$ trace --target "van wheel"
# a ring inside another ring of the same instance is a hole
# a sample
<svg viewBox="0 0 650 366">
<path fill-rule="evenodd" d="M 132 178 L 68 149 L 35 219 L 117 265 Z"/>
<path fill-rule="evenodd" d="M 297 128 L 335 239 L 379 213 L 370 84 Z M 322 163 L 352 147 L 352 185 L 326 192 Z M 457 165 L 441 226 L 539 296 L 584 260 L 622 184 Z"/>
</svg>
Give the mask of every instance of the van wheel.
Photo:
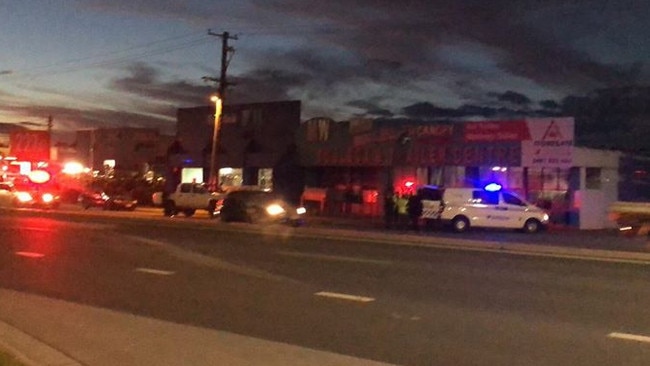
<svg viewBox="0 0 650 366">
<path fill-rule="evenodd" d="M 165 202 L 164 209 L 164 215 L 167 216 L 175 216 L 178 212 L 174 201 L 172 200 L 168 200 Z"/>
<path fill-rule="evenodd" d="M 466 217 L 462 216 L 458 216 L 453 219 L 452 224 L 453 231 L 459 233 L 466 232 L 469 227 L 469 221 Z"/>
<path fill-rule="evenodd" d="M 195 211 L 195 209 L 185 209 L 183 212 L 186 217 L 190 217 L 194 215 Z"/>
<path fill-rule="evenodd" d="M 538 220 L 534 219 L 530 219 L 525 222 L 523 229 L 524 232 L 529 233 L 535 233 L 539 231 L 541 227 L 541 223 Z"/>
</svg>

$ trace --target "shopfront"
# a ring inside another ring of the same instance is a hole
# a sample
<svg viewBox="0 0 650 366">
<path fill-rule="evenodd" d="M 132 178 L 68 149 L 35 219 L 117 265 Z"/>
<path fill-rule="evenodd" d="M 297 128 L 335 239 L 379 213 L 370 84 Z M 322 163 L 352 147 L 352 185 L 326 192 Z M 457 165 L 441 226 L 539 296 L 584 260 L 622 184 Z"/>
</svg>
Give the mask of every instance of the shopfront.
<svg viewBox="0 0 650 366">
<path fill-rule="evenodd" d="M 447 187 L 472 187 L 481 186 L 488 182 L 496 182 L 549 210 L 554 221 L 584 227 L 580 219 L 593 216 L 579 213 L 584 207 L 584 196 L 600 197 L 601 206 L 588 208 L 598 212 L 598 218 L 589 219 L 589 227 L 607 225 L 599 219 L 608 202 L 615 200 L 617 195 L 615 179 L 618 157 L 595 150 L 582 149 L 574 147 L 574 120 L 568 117 L 493 121 L 436 123 L 359 120 L 339 123 L 322 118 L 305 121 L 297 134 L 302 165 L 307 168 L 306 191 L 319 190 L 328 192 L 324 209 L 331 213 L 381 215 L 381 196 L 387 191 L 394 191 L 400 194 L 411 194 L 420 185 L 429 184 Z M 592 182 L 599 182 L 598 188 Z"/>
</svg>

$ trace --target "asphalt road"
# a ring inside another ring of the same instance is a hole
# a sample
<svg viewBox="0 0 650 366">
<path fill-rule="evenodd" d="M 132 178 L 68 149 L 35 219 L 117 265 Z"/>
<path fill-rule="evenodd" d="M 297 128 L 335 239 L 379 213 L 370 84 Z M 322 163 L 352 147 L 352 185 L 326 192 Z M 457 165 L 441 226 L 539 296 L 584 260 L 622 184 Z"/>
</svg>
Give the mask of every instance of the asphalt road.
<svg viewBox="0 0 650 366">
<path fill-rule="evenodd" d="M 321 350 L 400 365 L 646 365 L 650 363 L 650 315 L 650 275 L 645 265 L 599 262 L 429 248 L 408 247 L 353 239 L 319 238 L 301 235 L 300 229 L 281 226 L 260 227 L 243 224 L 224 224 L 201 217 L 173 220 L 144 215 L 135 220 L 121 213 L 96 212 L 81 214 L 6 211 L 0 217 L 0 287 L 180 323 L 214 329 Z"/>
</svg>

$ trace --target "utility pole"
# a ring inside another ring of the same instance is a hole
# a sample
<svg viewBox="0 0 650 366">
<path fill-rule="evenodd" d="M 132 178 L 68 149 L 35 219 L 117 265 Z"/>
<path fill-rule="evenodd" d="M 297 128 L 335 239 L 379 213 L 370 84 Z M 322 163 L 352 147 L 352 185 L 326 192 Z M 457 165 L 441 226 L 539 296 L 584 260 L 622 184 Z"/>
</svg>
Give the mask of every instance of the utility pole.
<svg viewBox="0 0 650 366">
<path fill-rule="evenodd" d="M 216 190 L 219 178 L 218 174 L 217 159 L 218 142 L 219 128 L 223 102 L 224 104 L 225 94 L 228 85 L 233 85 L 226 80 L 227 69 L 230 60 L 230 56 L 234 53 L 234 49 L 227 44 L 230 39 L 236 40 L 237 36 L 231 36 L 227 31 L 220 34 L 214 33 L 208 29 L 208 35 L 222 37 L 221 67 L 219 79 L 204 77 L 203 80 L 218 82 L 218 86 L 217 97 L 210 99 L 215 101 L 215 111 L 212 142 L 210 162 L 209 185 L 211 189 Z"/>
<path fill-rule="evenodd" d="M 53 116 L 49 114 L 47 121 L 48 142 L 48 150 L 47 154 L 48 156 L 48 160 L 52 158 L 52 149 L 53 139 L 52 135 L 53 123 Z"/>
<path fill-rule="evenodd" d="M 221 66 L 220 71 L 220 78 L 203 77 L 204 80 L 209 81 L 218 82 L 218 96 L 222 101 L 225 100 L 225 93 L 228 86 L 236 84 L 227 81 L 227 70 L 231 57 L 234 52 L 234 48 L 228 45 L 228 41 L 231 39 L 235 40 L 239 39 L 235 36 L 231 36 L 228 31 L 221 34 L 215 33 L 208 29 L 208 35 L 214 36 L 222 38 Z"/>
</svg>

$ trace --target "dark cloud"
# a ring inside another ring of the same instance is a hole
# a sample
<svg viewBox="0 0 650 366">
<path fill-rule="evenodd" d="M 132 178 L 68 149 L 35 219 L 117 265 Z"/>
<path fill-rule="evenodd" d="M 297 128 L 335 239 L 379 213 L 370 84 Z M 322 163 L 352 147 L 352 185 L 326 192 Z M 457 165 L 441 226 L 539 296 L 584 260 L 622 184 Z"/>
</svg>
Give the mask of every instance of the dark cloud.
<svg viewBox="0 0 650 366">
<path fill-rule="evenodd" d="M 347 1 L 337 0 L 316 4 L 299 0 L 288 0 L 258 1 L 259 6 L 290 14 L 298 18 L 340 27 L 344 31 L 322 37 L 367 60 L 382 60 L 387 65 L 401 64 L 401 69 L 424 75 L 431 75 L 448 67 L 431 55 L 442 45 L 473 41 L 498 55 L 498 66 L 513 75 L 526 78 L 537 83 L 562 90 L 584 91 L 605 85 L 624 85 L 637 80 L 641 71 L 640 65 L 612 64 L 598 61 L 588 54 L 573 47 L 576 41 L 590 29 L 596 31 L 611 19 L 631 15 L 630 20 L 645 25 L 650 7 L 627 1 L 614 3 L 606 0 L 599 0 L 571 4 L 561 1 L 542 2 L 530 0 L 515 1 L 498 0 L 489 2 L 448 0 L 428 1 L 355 1 L 353 8 Z M 569 23 L 558 24 L 559 18 Z"/>
<path fill-rule="evenodd" d="M 516 105 L 525 106 L 529 105 L 531 102 L 530 98 L 520 93 L 512 91 L 507 91 L 501 95 L 497 95 L 497 99 L 502 102 L 508 102 Z"/>
<path fill-rule="evenodd" d="M 141 62 L 133 64 L 126 69 L 130 75 L 113 80 L 110 84 L 111 88 L 115 90 L 137 95 L 141 97 L 153 99 L 159 102 L 164 102 L 179 106 L 190 106 L 205 103 L 209 100 L 209 95 L 214 93 L 215 88 L 208 85 L 199 85 L 190 83 L 186 81 L 161 81 L 161 72 L 150 65 Z"/>
<path fill-rule="evenodd" d="M 391 111 L 381 107 L 376 104 L 369 101 L 360 100 L 356 100 L 347 103 L 347 105 L 352 107 L 359 108 L 365 112 L 359 114 L 362 116 L 365 117 L 392 117 L 395 115 Z"/>
</svg>

